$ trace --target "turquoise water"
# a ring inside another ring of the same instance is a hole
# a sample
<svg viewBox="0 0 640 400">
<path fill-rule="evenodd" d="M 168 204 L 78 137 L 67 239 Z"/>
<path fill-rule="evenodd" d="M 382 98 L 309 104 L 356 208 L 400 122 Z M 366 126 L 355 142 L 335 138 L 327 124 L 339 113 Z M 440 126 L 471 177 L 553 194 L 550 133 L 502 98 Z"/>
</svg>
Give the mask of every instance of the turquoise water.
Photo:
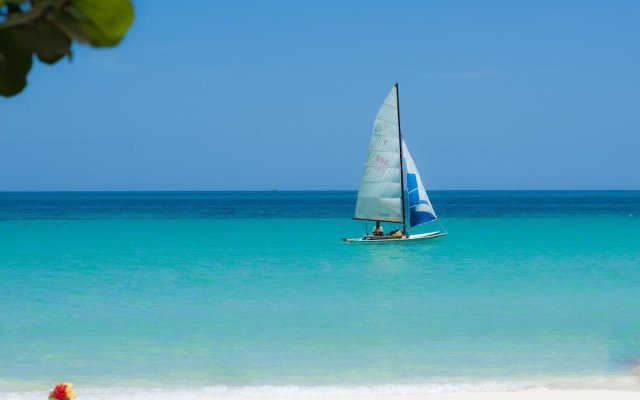
<svg viewBox="0 0 640 400">
<path fill-rule="evenodd" d="M 640 359 L 640 192 L 435 192 L 431 199 L 449 233 L 448 237 L 412 244 L 361 245 L 341 243 L 341 237 L 361 234 L 365 224 L 351 220 L 354 192 L 230 193 L 70 193 L 0 194 L 0 393 L 41 390 L 62 379 L 82 387 L 177 388 L 285 386 L 412 385 L 431 382 L 525 381 L 542 377 L 629 376 Z"/>
</svg>

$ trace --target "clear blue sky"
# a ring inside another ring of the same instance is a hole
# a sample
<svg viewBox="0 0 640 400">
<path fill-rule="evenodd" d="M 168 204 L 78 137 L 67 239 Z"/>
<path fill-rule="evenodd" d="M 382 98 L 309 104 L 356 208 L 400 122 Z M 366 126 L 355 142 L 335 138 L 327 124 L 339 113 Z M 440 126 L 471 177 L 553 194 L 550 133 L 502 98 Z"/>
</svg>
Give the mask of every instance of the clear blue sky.
<svg viewBox="0 0 640 400">
<path fill-rule="evenodd" d="M 427 1 L 290 1 L 209 1 L 187 2 L 136 0 L 136 22 L 123 43 L 115 49 L 98 50 L 76 47 L 74 62 L 33 68 L 26 92 L 18 97 L 0 100 L 0 190 L 114 190 L 357 189 L 375 113 L 394 81 L 400 81 L 402 130 L 429 189 L 640 189 L 640 2 L 634 1 Z"/>
</svg>

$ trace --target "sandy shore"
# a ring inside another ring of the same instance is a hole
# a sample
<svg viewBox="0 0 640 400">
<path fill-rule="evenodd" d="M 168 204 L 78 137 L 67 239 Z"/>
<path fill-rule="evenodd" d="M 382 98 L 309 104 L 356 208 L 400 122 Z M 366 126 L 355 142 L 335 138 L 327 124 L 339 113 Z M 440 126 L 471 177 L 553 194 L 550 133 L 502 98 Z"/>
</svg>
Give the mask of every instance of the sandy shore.
<svg viewBox="0 0 640 400">
<path fill-rule="evenodd" d="M 324 396 L 292 396 L 270 397 L 245 397 L 246 399 L 259 400 L 342 400 L 349 399 L 372 400 L 544 400 L 640 400 L 640 391 L 626 390 L 574 390 L 542 389 L 531 389 L 527 390 L 503 392 L 466 392 L 404 395 L 346 395 Z M 238 400 L 240 397 L 214 397 L 202 400 Z"/>
<path fill-rule="evenodd" d="M 350 393 L 332 394 L 306 393 L 285 393 L 281 394 L 259 393 L 214 393 L 200 390 L 192 391 L 179 389 L 175 390 L 157 389 L 145 390 L 109 389 L 82 389 L 77 391 L 77 400 L 128 400 L 132 399 L 143 400 L 172 400 L 176 399 L 193 400 L 345 400 L 353 399 L 358 400 L 640 400 L 640 385 L 623 389 L 578 389 L 536 388 L 507 391 L 461 391 L 441 393 L 399 394 Z M 38 400 L 45 399 L 48 392 L 40 391 L 4 393 L 0 391 L 0 400 Z"/>
</svg>

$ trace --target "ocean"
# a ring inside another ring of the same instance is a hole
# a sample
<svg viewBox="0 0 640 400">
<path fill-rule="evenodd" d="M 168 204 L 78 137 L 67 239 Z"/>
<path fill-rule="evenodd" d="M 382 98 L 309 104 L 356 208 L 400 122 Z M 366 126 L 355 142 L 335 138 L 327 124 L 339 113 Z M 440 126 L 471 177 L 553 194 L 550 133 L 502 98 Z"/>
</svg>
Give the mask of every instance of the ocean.
<svg viewBox="0 0 640 400">
<path fill-rule="evenodd" d="M 80 399 L 200 398 L 207 395 L 374 393 L 417 393 L 459 390 L 505 390 L 540 385 L 640 388 L 632 369 L 640 363 L 640 191 L 437 191 L 429 193 L 447 237 L 414 243 L 378 244 L 346 244 L 340 238 L 360 235 L 374 225 L 352 220 L 356 193 L 349 191 L 270 192 L 172 192 L 0 193 L 0 399 L 41 399 L 57 381 L 74 382 Z M 417 232 L 441 229 L 437 222 L 412 230 Z"/>
</svg>

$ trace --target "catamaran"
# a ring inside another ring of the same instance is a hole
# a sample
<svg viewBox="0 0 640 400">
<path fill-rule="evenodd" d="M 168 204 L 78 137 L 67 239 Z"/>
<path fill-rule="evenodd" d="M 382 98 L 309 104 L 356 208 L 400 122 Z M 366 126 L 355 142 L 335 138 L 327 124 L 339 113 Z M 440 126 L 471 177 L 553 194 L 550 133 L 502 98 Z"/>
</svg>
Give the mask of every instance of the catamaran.
<svg viewBox="0 0 640 400">
<path fill-rule="evenodd" d="M 407 209 L 409 228 L 438 220 L 436 214 L 432 206 L 415 164 L 401 133 L 398 85 L 397 81 L 387 96 L 376 116 L 366 162 L 357 197 L 354 219 L 402 224 L 402 228 L 385 235 L 381 234 L 369 233 L 357 238 L 344 238 L 343 240 L 350 243 L 374 243 L 407 241 L 433 238 L 443 236 L 447 234 L 441 226 L 439 230 L 424 233 L 410 234 L 407 229 Z"/>
</svg>

